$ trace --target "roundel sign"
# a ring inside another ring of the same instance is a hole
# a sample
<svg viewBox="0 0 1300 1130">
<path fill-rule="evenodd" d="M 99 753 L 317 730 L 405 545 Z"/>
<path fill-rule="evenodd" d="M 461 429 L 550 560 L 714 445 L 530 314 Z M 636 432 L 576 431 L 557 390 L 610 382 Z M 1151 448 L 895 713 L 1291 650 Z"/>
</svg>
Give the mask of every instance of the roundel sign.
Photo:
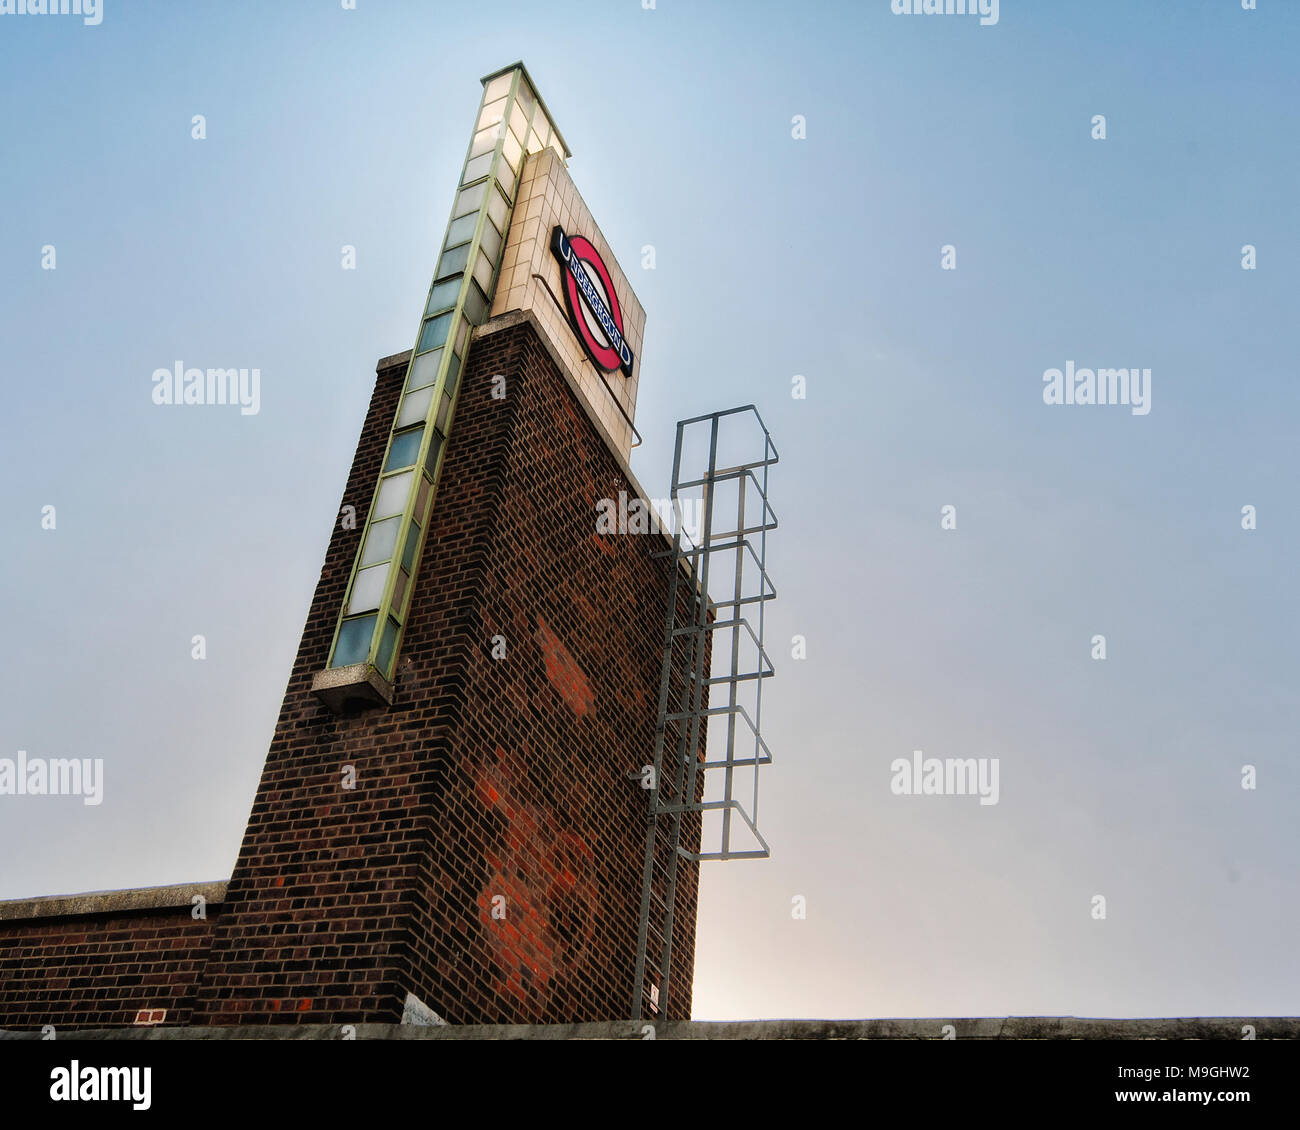
<svg viewBox="0 0 1300 1130">
<path fill-rule="evenodd" d="M 611 276 L 597 250 L 589 240 L 581 236 L 568 236 L 558 224 L 552 231 L 551 250 L 561 265 L 562 285 L 570 324 L 589 357 L 598 368 L 609 373 L 621 371 L 630 378 L 633 368 L 633 355 L 625 340 L 622 314 Z"/>
</svg>

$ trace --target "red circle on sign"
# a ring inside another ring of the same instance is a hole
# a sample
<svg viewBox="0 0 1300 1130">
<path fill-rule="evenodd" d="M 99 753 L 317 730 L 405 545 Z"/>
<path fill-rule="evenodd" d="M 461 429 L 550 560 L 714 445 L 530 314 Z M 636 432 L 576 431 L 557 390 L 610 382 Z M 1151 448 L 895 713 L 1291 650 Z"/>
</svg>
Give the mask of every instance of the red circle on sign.
<svg viewBox="0 0 1300 1130">
<path fill-rule="evenodd" d="M 572 271 L 565 271 L 566 295 L 570 305 L 574 327 L 595 362 L 608 372 L 615 372 L 622 366 L 622 360 L 617 350 L 611 345 L 607 346 L 596 340 L 579 308 L 579 301 L 591 309 L 582 295 Z M 573 256 L 583 263 L 584 268 L 595 272 L 603 287 L 607 298 L 607 310 L 620 336 L 624 333 L 621 310 L 610 274 L 592 243 L 583 236 L 569 236 L 568 240 Z"/>
</svg>

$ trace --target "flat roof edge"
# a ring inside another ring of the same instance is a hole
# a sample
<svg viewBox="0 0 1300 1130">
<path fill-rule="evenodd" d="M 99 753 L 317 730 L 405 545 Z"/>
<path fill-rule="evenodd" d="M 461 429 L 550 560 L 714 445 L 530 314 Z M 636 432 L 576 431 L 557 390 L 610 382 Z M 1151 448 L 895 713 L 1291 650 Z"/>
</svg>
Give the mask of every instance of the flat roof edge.
<svg viewBox="0 0 1300 1130">
<path fill-rule="evenodd" d="M 408 364 L 413 354 L 413 350 L 409 349 L 380 358 L 376 364 L 376 372 L 381 373 L 398 366 Z"/>
<path fill-rule="evenodd" d="M 193 896 L 201 895 L 208 904 L 224 902 L 228 880 L 140 888 L 90 892 L 0 901 L 0 922 L 179 908 L 192 906 Z"/>
<path fill-rule="evenodd" d="M 359 1040 L 643 1040 L 645 1026 L 652 1023 L 658 1040 L 940 1040 L 946 1037 L 940 1025 L 951 1024 L 959 1038 L 983 1040 L 1204 1040 L 1241 1041 L 1243 1025 L 1255 1027 L 1257 1040 L 1294 1040 L 1300 1037 L 1300 1017 L 1097 1019 L 1065 1017 L 986 1018 L 908 1018 L 865 1020 L 765 1020 L 728 1022 L 627 1020 L 544 1025 L 511 1025 L 421 1026 L 373 1023 L 353 1023 L 351 1036 Z M 166 1027 L 151 1025 L 76 1030 L 77 1040 L 338 1040 L 343 1033 L 342 1024 L 269 1024 Z M 41 1030 L 0 1030 L 0 1040 L 41 1040 Z"/>
</svg>

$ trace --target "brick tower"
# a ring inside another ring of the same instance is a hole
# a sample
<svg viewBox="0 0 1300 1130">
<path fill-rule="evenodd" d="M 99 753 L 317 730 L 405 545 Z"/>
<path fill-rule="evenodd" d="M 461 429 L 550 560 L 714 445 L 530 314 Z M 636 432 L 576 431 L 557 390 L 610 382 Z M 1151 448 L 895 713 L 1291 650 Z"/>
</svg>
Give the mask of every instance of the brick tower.
<svg viewBox="0 0 1300 1130">
<path fill-rule="evenodd" d="M 415 350 L 383 359 L 240 852 L 192 1000 L 191 1023 L 323 1022 L 565 1022 L 625 1017 L 632 994 L 646 809 L 637 775 L 653 754 L 665 614 L 674 564 L 661 535 L 597 534 L 595 517 L 600 500 L 643 496 L 628 467 L 645 314 L 566 171 L 567 149 L 522 63 L 488 77 Z M 690 1017 L 697 869 L 685 860 L 679 867 L 669 1019 Z"/>
</svg>

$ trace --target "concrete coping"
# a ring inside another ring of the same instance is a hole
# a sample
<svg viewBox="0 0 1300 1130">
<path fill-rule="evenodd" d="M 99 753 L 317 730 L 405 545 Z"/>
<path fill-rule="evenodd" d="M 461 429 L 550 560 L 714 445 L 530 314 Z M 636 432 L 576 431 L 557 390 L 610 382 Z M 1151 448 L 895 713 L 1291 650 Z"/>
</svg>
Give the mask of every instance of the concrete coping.
<svg viewBox="0 0 1300 1130">
<path fill-rule="evenodd" d="M 76 1040 L 335 1040 L 347 1036 L 361 1040 L 643 1040 L 648 1038 L 682 1040 L 940 1040 L 952 1038 L 984 1040 L 1242 1040 L 1246 1026 L 1258 1040 L 1294 1040 L 1300 1037 L 1300 1019 L 1289 1017 L 1107 1019 L 1064 1017 L 996 1017 L 992 1018 L 839 1020 L 762 1020 L 735 1022 L 669 1021 L 611 1021 L 546 1025 L 442 1025 L 430 1026 L 366 1023 L 352 1025 L 279 1023 L 275 1024 L 188 1026 L 128 1026 L 110 1029 L 77 1029 Z M 42 1031 L 0 1031 L 0 1040 L 40 1040 Z"/>
<path fill-rule="evenodd" d="M 376 365 L 376 372 L 381 373 L 399 366 L 405 367 L 409 363 L 414 351 L 409 349 L 379 359 Z"/>
<path fill-rule="evenodd" d="M 209 905 L 224 902 L 227 886 L 227 880 L 209 882 L 92 892 L 0 901 L 0 921 L 11 921 L 187 908 L 191 906 L 194 895 L 201 895 Z"/>
</svg>

